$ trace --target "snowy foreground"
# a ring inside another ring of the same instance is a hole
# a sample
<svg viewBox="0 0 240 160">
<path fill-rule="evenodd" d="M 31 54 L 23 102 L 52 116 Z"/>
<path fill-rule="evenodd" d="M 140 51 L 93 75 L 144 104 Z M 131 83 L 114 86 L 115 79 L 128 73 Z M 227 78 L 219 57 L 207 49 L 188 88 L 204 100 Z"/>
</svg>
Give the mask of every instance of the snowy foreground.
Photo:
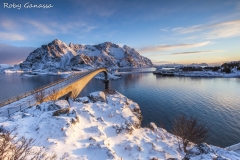
<svg viewBox="0 0 240 160">
<path fill-rule="evenodd" d="M 59 159 L 67 159 L 71 160 L 76 159 L 95 159 L 99 160 L 112 159 L 125 159 L 129 160 L 138 159 L 146 160 L 151 159 L 183 159 L 186 153 L 179 151 L 176 137 L 163 129 L 158 127 L 152 122 L 149 128 L 140 128 L 142 118 L 140 108 L 136 103 L 117 92 L 113 91 L 108 91 L 108 93 L 100 92 L 95 92 L 86 97 L 79 98 L 74 101 L 59 100 L 55 102 L 49 101 L 25 110 L 24 112 L 17 112 L 9 119 L 0 117 L 0 125 L 6 129 L 11 130 L 17 126 L 18 137 L 23 136 L 36 139 L 35 148 L 42 146 L 47 147 L 49 154 L 56 153 Z M 206 144 L 202 144 L 198 146 L 193 145 L 189 147 L 190 150 L 186 156 L 191 159 L 217 159 L 221 160 L 228 159 L 240 160 L 240 155 L 232 151 L 228 151 L 224 149 Z"/>
</svg>

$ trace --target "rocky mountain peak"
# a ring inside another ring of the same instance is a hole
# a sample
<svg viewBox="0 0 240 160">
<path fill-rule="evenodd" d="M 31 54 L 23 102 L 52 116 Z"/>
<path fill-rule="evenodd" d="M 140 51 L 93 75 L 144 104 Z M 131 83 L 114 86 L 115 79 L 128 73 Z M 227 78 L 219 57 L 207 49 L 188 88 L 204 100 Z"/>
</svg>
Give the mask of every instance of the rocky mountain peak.
<svg viewBox="0 0 240 160">
<path fill-rule="evenodd" d="M 112 47 L 115 48 L 119 48 L 119 46 L 118 45 L 111 42 L 106 42 L 96 45 L 92 45 L 99 50 L 105 50 L 105 51 L 110 48 Z"/>
<path fill-rule="evenodd" d="M 58 69 L 65 70 L 70 70 L 78 68 L 78 70 L 82 68 L 104 67 L 116 68 L 121 67 L 140 67 L 151 66 L 152 62 L 147 58 L 142 56 L 136 51 L 132 48 L 125 46 L 122 48 L 118 45 L 111 42 L 105 42 L 100 44 L 94 45 L 87 45 L 75 44 L 71 43 L 67 45 L 60 40 L 56 39 L 50 43 L 39 48 L 32 52 L 23 63 L 19 65 L 24 69 L 43 69 L 58 70 Z"/>
<path fill-rule="evenodd" d="M 71 41 L 69 44 L 69 47 L 73 48 L 74 46 L 74 45 Z"/>
<path fill-rule="evenodd" d="M 58 39 L 54 39 L 53 41 L 48 44 L 49 45 L 67 45 L 65 43 Z"/>
</svg>

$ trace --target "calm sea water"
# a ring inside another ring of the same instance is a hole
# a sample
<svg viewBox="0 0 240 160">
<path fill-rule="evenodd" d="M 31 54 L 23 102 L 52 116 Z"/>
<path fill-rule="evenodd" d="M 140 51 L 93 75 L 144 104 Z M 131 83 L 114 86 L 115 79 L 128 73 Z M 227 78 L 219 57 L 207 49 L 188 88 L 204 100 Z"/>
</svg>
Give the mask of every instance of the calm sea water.
<svg viewBox="0 0 240 160">
<path fill-rule="evenodd" d="M 61 76 L 41 76 L 25 77 L 21 77 L 22 74 L 18 73 L 9 74 L 1 73 L 0 74 L 0 101 L 6 99 L 10 98 L 19 94 L 27 92 L 33 90 L 33 89 L 50 83 L 58 80 L 62 78 Z"/>
<path fill-rule="evenodd" d="M 173 119 L 183 113 L 189 116 L 197 116 L 201 122 L 206 123 L 209 129 L 209 134 L 210 136 L 207 141 L 208 143 L 222 147 L 226 147 L 240 142 L 240 78 L 233 78 L 229 79 L 225 78 L 200 78 L 178 77 L 164 77 L 150 73 L 139 73 L 134 71 L 142 71 L 125 69 L 121 79 L 110 82 L 110 88 L 118 91 L 139 104 L 143 117 L 142 126 L 146 126 L 151 122 L 153 122 L 169 131 L 171 130 Z M 55 76 L 44 77 L 21 78 L 16 75 L 7 76 L 0 75 L 0 98 L 10 95 L 30 90 L 33 88 L 49 83 L 60 78 Z M 104 89 L 104 83 L 100 80 L 92 79 L 79 95 L 81 96 L 85 96 L 92 92 L 102 90 Z M 136 73 L 125 73 L 129 71 L 133 71 Z M 153 69 L 143 69 L 148 71 Z"/>
</svg>

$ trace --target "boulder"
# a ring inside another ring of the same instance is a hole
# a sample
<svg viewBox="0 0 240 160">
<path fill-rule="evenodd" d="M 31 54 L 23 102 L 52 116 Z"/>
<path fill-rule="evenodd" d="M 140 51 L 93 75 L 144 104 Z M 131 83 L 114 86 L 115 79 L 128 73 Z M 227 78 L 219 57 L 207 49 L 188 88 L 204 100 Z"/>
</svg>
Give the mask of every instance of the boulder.
<svg viewBox="0 0 240 160">
<path fill-rule="evenodd" d="M 101 91 L 97 91 L 97 92 L 90 93 L 89 95 L 89 99 L 93 101 L 94 102 L 100 101 L 101 102 L 106 102 L 106 97 L 105 93 Z"/>
<path fill-rule="evenodd" d="M 51 101 L 47 102 L 44 102 L 36 106 L 36 110 L 37 109 L 43 112 L 50 111 L 58 110 L 61 109 L 61 105 L 60 107 L 59 105 L 54 103 Z"/>
<path fill-rule="evenodd" d="M 59 116 L 64 114 L 68 114 L 70 110 L 70 108 L 66 108 L 58 110 L 53 113 L 53 116 Z"/>
<path fill-rule="evenodd" d="M 56 105 L 60 107 L 60 109 L 67 108 L 69 108 L 69 104 L 67 100 L 59 100 L 55 102 Z"/>
<path fill-rule="evenodd" d="M 192 159 L 190 158 L 195 157 L 201 155 L 207 154 L 211 154 L 215 155 L 216 154 L 214 150 L 208 145 L 206 143 L 203 143 L 199 144 L 191 149 L 187 151 L 186 156 L 183 158 L 187 160 L 188 159 Z"/>
<path fill-rule="evenodd" d="M 76 100 L 74 101 L 85 103 L 89 103 L 89 98 L 87 97 L 79 97 L 81 98 L 76 98 Z"/>
<path fill-rule="evenodd" d="M 150 124 L 150 128 L 151 130 L 156 131 L 157 129 L 157 127 L 155 123 L 151 122 Z"/>
</svg>

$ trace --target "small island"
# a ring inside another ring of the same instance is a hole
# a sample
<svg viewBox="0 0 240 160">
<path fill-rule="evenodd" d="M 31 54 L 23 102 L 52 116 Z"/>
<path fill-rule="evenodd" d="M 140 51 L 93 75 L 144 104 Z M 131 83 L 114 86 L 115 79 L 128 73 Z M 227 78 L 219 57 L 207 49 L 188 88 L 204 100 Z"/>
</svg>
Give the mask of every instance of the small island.
<svg viewBox="0 0 240 160">
<path fill-rule="evenodd" d="M 234 62 L 225 63 L 220 66 L 208 66 L 206 63 L 202 64 L 181 65 L 169 64 L 168 64 L 160 66 L 155 66 L 158 68 L 152 73 L 166 76 L 175 76 L 194 77 L 208 77 L 227 78 L 239 78 L 240 76 L 240 61 L 232 61 Z"/>
</svg>

